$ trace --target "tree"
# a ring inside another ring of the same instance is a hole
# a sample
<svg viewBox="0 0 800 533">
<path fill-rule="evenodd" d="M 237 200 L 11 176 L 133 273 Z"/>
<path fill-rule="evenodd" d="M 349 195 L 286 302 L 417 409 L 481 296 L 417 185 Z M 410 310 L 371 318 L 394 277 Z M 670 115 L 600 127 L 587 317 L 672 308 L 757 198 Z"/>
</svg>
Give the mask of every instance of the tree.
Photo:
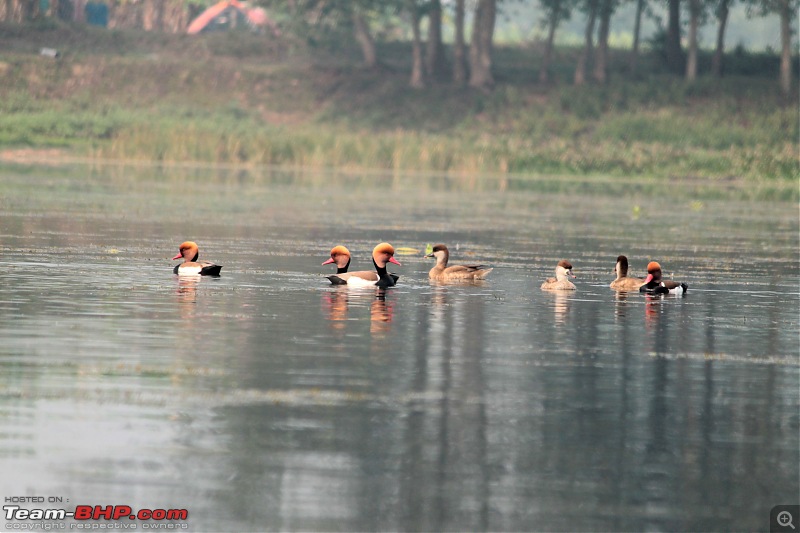
<svg viewBox="0 0 800 533">
<path fill-rule="evenodd" d="M 161 19 L 161 30 L 173 33 L 181 33 L 185 31 L 190 21 L 189 11 L 190 7 L 189 3 L 182 0 L 167 0 L 162 8 Z"/>
<path fill-rule="evenodd" d="M 641 21 L 646 5 L 646 0 L 636 0 L 635 20 L 634 25 L 632 50 L 631 54 L 629 67 L 631 74 L 635 76 L 638 65 L 640 43 L 641 25 Z"/>
<path fill-rule="evenodd" d="M 667 65 L 672 72 L 677 74 L 682 72 L 683 68 L 683 53 L 681 47 L 680 14 L 680 0 L 668 0 L 668 23 L 666 37 L 665 50 Z"/>
<path fill-rule="evenodd" d="M 146 31 L 162 30 L 162 19 L 164 4 L 164 0 L 144 0 L 142 10 L 142 28 Z"/>
<path fill-rule="evenodd" d="M 545 14 L 545 18 L 547 26 L 547 37 L 541 66 L 539 72 L 539 82 L 544 84 L 548 83 L 550 78 L 549 73 L 552 60 L 552 56 L 555 33 L 558 26 L 562 21 L 569 19 L 570 15 L 570 5 L 568 0 L 539 0 L 540 7 Z"/>
<path fill-rule="evenodd" d="M 13 4 L 13 0 L 2 0 L 2 4 L 0 4 L 0 20 L 5 21 L 12 21 Z"/>
<path fill-rule="evenodd" d="M 20 23 L 31 20 L 38 15 L 39 4 L 38 0 L 5 0 L 4 19 L 9 22 Z"/>
<path fill-rule="evenodd" d="M 587 20 L 584 39 L 584 46 L 578 59 L 574 73 L 574 84 L 579 86 L 584 84 L 586 80 L 586 72 L 588 63 L 593 54 L 593 37 L 598 7 L 598 0 L 585 0 L 583 8 L 587 13 Z"/>
<path fill-rule="evenodd" d="M 378 62 L 377 57 L 377 51 L 375 43 L 369 30 L 368 24 L 363 14 L 357 6 L 354 6 L 352 16 L 354 31 L 354 35 L 361 48 L 364 65 L 368 68 L 375 68 Z"/>
<path fill-rule="evenodd" d="M 698 29 L 703 12 L 702 0 L 688 0 L 690 17 L 688 40 L 688 55 L 686 63 L 686 70 L 685 77 L 687 82 L 692 82 L 696 81 L 697 73 L 698 38 L 697 37 Z"/>
<path fill-rule="evenodd" d="M 472 87 L 487 90 L 495 84 L 492 72 L 492 49 L 496 12 L 496 0 L 478 0 L 475 11 L 472 36 L 469 57 L 470 68 L 469 85 Z"/>
<path fill-rule="evenodd" d="M 379 63 L 377 49 L 370 26 L 370 21 L 383 19 L 389 16 L 393 16 L 404 7 L 396 1 L 390 2 L 379 0 L 338 0 L 337 10 L 342 10 L 345 14 L 342 19 L 351 21 L 355 38 L 360 47 L 364 64 L 368 68 L 376 68 Z"/>
<path fill-rule="evenodd" d="M 719 0 L 715 10 L 718 23 L 715 52 L 712 58 L 712 63 L 711 68 L 712 74 L 716 77 L 721 77 L 723 72 L 724 39 L 728 18 L 730 5 L 733 0 Z"/>
<path fill-rule="evenodd" d="M 464 29 L 465 9 L 464 0 L 455 0 L 455 14 L 454 18 L 455 32 L 453 51 L 453 81 L 459 85 L 463 85 L 467 80 L 466 55 L 466 48 L 464 36 Z"/>
<path fill-rule="evenodd" d="M 598 40 L 594 68 L 594 79 L 599 83 L 605 83 L 607 78 L 608 59 L 609 51 L 608 41 L 610 30 L 610 20 L 616 6 L 615 0 L 600 0 L 599 4 L 600 26 L 598 32 Z"/>
<path fill-rule="evenodd" d="M 781 21 L 781 39 L 782 47 L 780 69 L 780 86 L 784 97 L 789 98 L 791 94 L 792 77 L 791 42 L 791 20 L 797 18 L 797 0 L 777 0 L 777 10 L 779 13 Z"/>
<path fill-rule="evenodd" d="M 758 14 L 763 15 L 774 13 L 778 15 L 780 19 L 781 53 L 779 77 L 780 88 L 783 95 L 787 98 L 791 97 L 792 75 L 792 34 L 791 21 L 797 18 L 798 6 L 799 0 L 750 0 L 749 12 L 755 10 Z"/>
<path fill-rule="evenodd" d="M 430 0 L 427 8 L 428 22 L 428 34 L 425 65 L 428 75 L 432 78 L 439 78 L 444 76 L 445 66 L 444 48 L 442 40 L 442 9 L 440 0 Z"/>
<path fill-rule="evenodd" d="M 22 6 L 22 19 L 26 21 L 28 20 L 32 20 L 39 15 L 39 9 L 40 5 L 38 1 L 34 0 L 22 0 L 21 4 Z"/>
<path fill-rule="evenodd" d="M 425 84 L 424 78 L 421 37 L 420 22 L 421 16 L 420 9 L 415 0 L 408 0 L 408 9 L 411 17 L 412 33 L 413 37 L 412 44 L 412 69 L 410 85 L 415 88 L 422 88 Z"/>
</svg>

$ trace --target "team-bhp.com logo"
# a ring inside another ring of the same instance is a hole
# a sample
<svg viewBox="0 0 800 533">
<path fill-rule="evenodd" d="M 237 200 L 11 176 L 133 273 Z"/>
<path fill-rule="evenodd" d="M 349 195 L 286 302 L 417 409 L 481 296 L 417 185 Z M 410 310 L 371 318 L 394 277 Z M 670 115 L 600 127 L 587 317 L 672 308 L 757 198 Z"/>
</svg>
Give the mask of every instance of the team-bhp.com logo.
<svg viewBox="0 0 800 533">
<path fill-rule="evenodd" d="M 188 509 L 142 509 L 135 511 L 131 506 L 123 505 L 94 506 L 86 505 L 77 505 L 74 511 L 67 511 L 63 509 L 26 509 L 16 505 L 4 505 L 3 509 L 6 521 L 26 521 L 31 520 L 54 521 L 72 519 L 80 522 L 68 524 L 70 529 L 95 529 L 97 526 L 95 522 L 101 520 L 122 521 L 126 519 L 132 521 L 149 521 L 139 524 L 144 529 L 184 529 L 188 526 L 182 522 L 188 520 Z M 53 529 L 67 529 L 67 524 L 50 524 Z M 23 528 L 11 527 L 7 524 L 5 529 L 29 529 Z M 135 524 L 129 524 L 131 529 L 136 528 Z"/>
</svg>

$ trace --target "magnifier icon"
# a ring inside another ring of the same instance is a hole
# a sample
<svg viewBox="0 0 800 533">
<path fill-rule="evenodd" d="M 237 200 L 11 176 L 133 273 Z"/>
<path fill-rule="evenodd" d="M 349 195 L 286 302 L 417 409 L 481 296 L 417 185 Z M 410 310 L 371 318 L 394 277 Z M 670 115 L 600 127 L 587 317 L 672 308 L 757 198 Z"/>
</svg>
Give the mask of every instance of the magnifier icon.
<svg viewBox="0 0 800 533">
<path fill-rule="evenodd" d="M 794 530 L 796 529 L 792 522 L 792 518 L 793 518 L 791 513 L 787 511 L 781 511 L 777 516 L 777 520 L 778 524 L 782 527 L 790 527 Z"/>
</svg>

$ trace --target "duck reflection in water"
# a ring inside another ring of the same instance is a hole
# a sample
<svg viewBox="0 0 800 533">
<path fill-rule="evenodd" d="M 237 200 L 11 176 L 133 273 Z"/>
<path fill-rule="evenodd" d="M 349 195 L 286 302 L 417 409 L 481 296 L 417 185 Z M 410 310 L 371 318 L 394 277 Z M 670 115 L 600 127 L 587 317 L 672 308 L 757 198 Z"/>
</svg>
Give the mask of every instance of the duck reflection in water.
<svg viewBox="0 0 800 533">
<path fill-rule="evenodd" d="M 553 299 L 553 306 L 555 321 L 556 324 L 562 324 L 566 323 L 569 315 L 571 305 L 571 301 L 575 293 L 572 291 L 566 291 L 558 290 L 551 292 Z"/>
<path fill-rule="evenodd" d="M 185 303 L 196 303 L 197 289 L 201 280 L 200 276 L 182 276 L 177 278 L 178 284 L 177 293 L 179 301 Z"/>
<path fill-rule="evenodd" d="M 386 334 L 391 328 L 391 324 L 393 317 L 393 303 L 386 301 L 386 289 L 376 289 L 375 298 L 372 303 L 370 309 L 371 326 L 370 330 L 372 334 Z"/>
<path fill-rule="evenodd" d="M 351 301 L 356 309 L 363 308 L 366 304 L 366 299 L 374 297 L 370 303 L 370 329 L 372 333 L 388 331 L 393 318 L 393 304 L 386 301 L 386 290 L 381 288 L 375 289 L 374 291 L 361 289 L 353 290 L 343 285 L 331 291 L 325 292 L 321 298 L 321 307 L 332 329 L 343 332 L 350 318 L 349 314 Z"/>
<path fill-rule="evenodd" d="M 627 291 L 615 291 L 615 316 L 618 318 L 623 318 L 626 316 L 626 312 L 628 301 L 628 295 Z"/>
<path fill-rule="evenodd" d="M 179 276 L 177 279 L 177 288 L 176 293 L 179 306 L 179 311 L 181 318 L 190 318 L 196 312 L 197 296 L 197 289 L 201 281 L 201 276 Z"/>
<path fill-rule="evenodd" d="M 658 324 L 659 317 L 662 312 L 662 305 L 664 297 L 661 295 L 645 294 L 645 326 L 652 327 Z"/>
<path fill-rule="evenodd" d="M 349 292 L 343 287 L 338 287 L 334 290 L 323 293 L 321 300 L 321 305 L 323 312 L 329 321 L 330 327 L 335 330 L 344 330 L 348 316 L 349 296 Z"/>
</svg>

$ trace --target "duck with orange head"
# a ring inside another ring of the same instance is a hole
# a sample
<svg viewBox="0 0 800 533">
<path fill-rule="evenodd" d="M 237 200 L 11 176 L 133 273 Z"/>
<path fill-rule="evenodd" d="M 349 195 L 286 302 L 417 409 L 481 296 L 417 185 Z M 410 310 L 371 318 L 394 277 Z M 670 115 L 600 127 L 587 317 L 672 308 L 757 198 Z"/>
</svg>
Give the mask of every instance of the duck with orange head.
<svg viewBox="0 0 800 533">
<path fill-rule="evenodd" d="M 689 286 L 685 283 L 662 279 L 662 269 L 658 262 L 652 261 L 647 266 L 647 276 L 644 281 L 644 283 L 639 289 L 640 292 L 650 294 L 674 294 L 681 295 L 686 293 Z"/>
<path fill-rule="evenodd" d="M 183 258 L 184 262 L 175 266 L 172 273 L 182 276 L 189 275 L 198 275 L 219 276 L 222 266 L 208 261 L 199 261 L 199 249 L 197 244 L 192 241 L 186 241 L 181 244 L 179 248 L 179 252 L 172 260 Z"/>
<path fill-rule="evenodd" d="M 387 264 L 392 263 L 399 266 L 402 264 L 394 258 L 395 251 L 391 244 L 387 243 L 380 243 L 373 249 L 372 258 L 375 271 L 345 272 L 335 274 L 327 276 L 331 283 L 339 285 L 345 284 L 349 286 L 376 286 L 380 288 L 390 287 L 395 285 L 399 276 L 387 272 Z M 328 264 L 327 260 L 324 264 Z"/>
</svg>

